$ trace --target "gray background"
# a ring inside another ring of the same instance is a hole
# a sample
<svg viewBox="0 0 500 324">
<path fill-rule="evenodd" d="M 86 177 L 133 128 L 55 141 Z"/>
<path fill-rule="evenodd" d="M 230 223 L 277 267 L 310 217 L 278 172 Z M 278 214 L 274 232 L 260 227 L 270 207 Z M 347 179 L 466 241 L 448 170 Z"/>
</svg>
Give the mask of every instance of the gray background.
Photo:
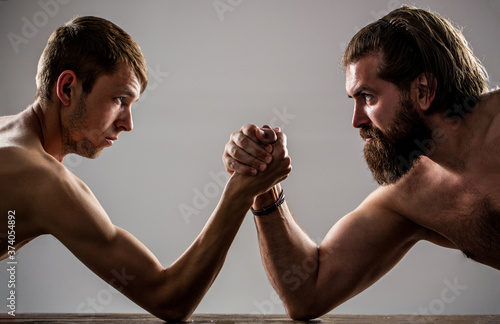
<svg viewBox="0 0 500 324">
<path fill-rule="evenodd" d="M 343 48 L 357 30 L 403 3 L 396 0 L 358 1 L 213 0 L 201 1 L 71 1 L 65 0 L 17 1 L 0 1 L 0 113 L 17 114 L 34 100 L 36 64 L 50 33 L 75 15 L 96 15 L 109 19 L 124 28 L 141 46 L 151 71 L 150 88 L 133 110 L 135 130 L 124 135 L 97 160 L 85 160 L 75 156 L 68 156 L 64 164 L 89 185 L 115 224 L 128 230 L 152 250 L 165 267 L 171 264 L 194 240 L 212 211 L 222 190 L 223 169 L 221 155 L 230 133 L 247 123 L 279 125 L 286 131 L 294 169 L 284 188 L 297 220 L 315 241 L 320 242 L 330 227 L 342 216 L 352 210 L 376 187 L 362 157 L 362 141 L 351 123 L 353 102 L 346 97 L 343 71 L 338 67 Z M 388 274 L 368 290 L 337 308 L 332 313 L 378 314 L 393 313 L 469 314 L 476 313 L 500 313 L 500 272 L 464 259 L 461 253 L 421 242 Z M 138 312 L 143 311 L 89 271 L 52 237 L 40 237 L 19 251 L 17 279 L 17 312 Z M 283 313 L 284 309 L 269 283 L 262 266 L 252 217 L 248 215 L 229 253 L 226 263 L 217 280 L 198 308 L 197 313 Z M 464 33 L 490 74 L 491 86 L 500 85 L 499 53 L 500 1 L 415 1 L 409 3 L 435 10 L 464 28 Z M 0 296 L 6 301 L 6 261 L 0 263 Z M 15 46 L 8 40 L 14 34 L 25 39 Z M 181 210 L 189 206 L 197 212 L 186 216 Z M 218 13 L 216 5 L 224 4 L 227 11 Z M 2 313 L 7 308 L 0 302 Z"/>
</svg>

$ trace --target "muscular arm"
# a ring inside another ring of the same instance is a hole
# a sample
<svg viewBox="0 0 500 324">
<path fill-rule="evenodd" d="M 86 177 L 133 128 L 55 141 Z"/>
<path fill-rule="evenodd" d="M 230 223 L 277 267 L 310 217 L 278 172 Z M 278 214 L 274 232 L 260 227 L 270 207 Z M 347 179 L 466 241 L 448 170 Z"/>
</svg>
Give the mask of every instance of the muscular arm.
<svg viewBox="0 0 500 324">
<path fill-rule="evenodd" d="M 268 276 L 284 303 L 290 317 L 294 319 L 308 319 L 320 316 L 367 288 L 392 268 L 421 237 L 421 230 L 414 224 L 379 205 L 378 198 L 382 193 L 376 192 L 354 211 L 344 217 L 332 227 L 319 247 L 307 236 L 294 219 L 287 203 L 270 215 L 255 217 L 262 257 Z"/>
<path fill-rule="evenodd" d="M 386 188 L 380 188 L 367 198 L 357 209 L 345 216 L 333 226 L 319 247 L 307 235 L 294 220 L 287 201 L 269 215 L 255 217 L 263 263 L 272 284 L 280 296 L 291 318 L 296 319 L 308 319 L 320 316 L 367 288 L 392 268 L 417 241 L 423 238 L 423 232 L 420 227 L 397 214 L 390 207 L 390 195 Z M 262 162 L 266 152 L 260 147 L 267 142 L 255 137 L 256 125 L 245 125 L 239 132 L 233 133 L 230 141 L 227 145 L 223 160 L 227 170 L 249 174 Z M 255 199 L 253 209 L 259 209 L 269 205 L 277 199 L 282 187 L 278 185 Z M 245 137 L 252 140 L 243 143 Z"/>
<path fill-rule="evenodd" d="M 189 248 L 170 267 L 164 268 L 149 250 L 128 232 L 113 225 L 97 200 L 83 182 L 67 171 L 59 172 L 50 176 L 43 175 L 39 181 L 41 194 L 37 196 L 39 226 L 60 240 L 72 253 L 101 278 L 112 285 L 133 301 L 154 315 L 165 320 L 185 320 L 191 315 L 215 279 L 221 268 L 230 246 L 255 196 L 269 189 L 289 172 L 289 160 L 282 156 L 274 155 L 276 163 L 269 167 L 275 172 L 263 173 L 256 177 L 246 177 L 236 174 L 231 177 L 216 208 L 201 232 Z"/>
</svg>

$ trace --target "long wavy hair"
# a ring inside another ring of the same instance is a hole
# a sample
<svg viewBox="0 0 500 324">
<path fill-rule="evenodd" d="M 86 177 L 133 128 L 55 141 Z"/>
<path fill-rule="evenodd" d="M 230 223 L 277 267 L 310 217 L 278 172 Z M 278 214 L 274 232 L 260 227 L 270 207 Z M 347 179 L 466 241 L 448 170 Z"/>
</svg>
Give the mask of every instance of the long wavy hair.
<svg viewBox="0 0 500 324">
<path fill-rule="evenodd" d="M 434 78 L 437 85 L 434 89 L 428 89 L 435 92 L 435 98 L 427 113 L 448 110 L 459 105 L 468 104 L 478 100 L 479 96 L 487 90 L 486 82 L 488 78 L 486 70 L 479 60 L 473 53 L 461 31 L 453 26 L 450 21 L 430 11 L 409 6 L 403 6 L 392 11 L 381 19 L 368 25 L 362 29 L 352 38 L 345 51 L 343 58 L 344 68 L 370 53 L 382 53 L 382 61 L 378 69 L 378 76 L 382 79 L 393 83 L 401 90 L 408 90 L 411 82 L 424 72 L 430 79 Z"/>
</svg>

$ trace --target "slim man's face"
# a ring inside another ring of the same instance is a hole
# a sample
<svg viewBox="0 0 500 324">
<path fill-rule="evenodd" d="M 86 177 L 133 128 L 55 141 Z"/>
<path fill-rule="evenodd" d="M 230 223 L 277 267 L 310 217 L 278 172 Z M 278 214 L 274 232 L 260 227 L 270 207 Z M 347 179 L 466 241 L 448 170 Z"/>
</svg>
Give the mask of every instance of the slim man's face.
<svg viewBox="0 0 500 324">
<path fill-rule="evenodd" d="M 131 131 L 133 127 L 131 105 L 138 100 L 140 92 L 140 84 L 132 69 L 124 64 L 115 74 L 100 76 L 96 81 L 90 93 L 86 96 L 82 95 L 78 103 L 70 114 L 64 126 L 63 137 L 66 153 L 73 153 L 90 158 L 95 158 L 107 147 L 112 146 L 121 131 Z"/>
</svg>

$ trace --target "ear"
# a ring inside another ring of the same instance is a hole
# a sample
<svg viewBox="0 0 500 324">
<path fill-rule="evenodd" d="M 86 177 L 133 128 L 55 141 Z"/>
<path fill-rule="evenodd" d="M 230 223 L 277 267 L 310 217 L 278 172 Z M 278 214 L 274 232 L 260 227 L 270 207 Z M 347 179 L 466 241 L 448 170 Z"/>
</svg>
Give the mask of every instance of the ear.
<svg viewBox="0 0 500 324">
<path fill-rule="evenodd" d="M 423 111 L 427 111 L 430 107 L 434 99 L 436 94 L 437 84 L 437 80 L 432 74 L 428 72 L 424 72 L 415 79 L 414 82 L 416 86 L 417 96 L 418 102 L 420 107 Z"/>
<path fill-rule="evenodd" d="M 57 80 L 56 89 L 57 96 L 61 102 L 64 106 L 68 106 L 71 104 L 71 100 L 75 95 L 75 91 L 77 83 L 77 78 L 74 72 L 70 70 L 65 70 L 67 71 L 62 72 Z"/>
</svg>

